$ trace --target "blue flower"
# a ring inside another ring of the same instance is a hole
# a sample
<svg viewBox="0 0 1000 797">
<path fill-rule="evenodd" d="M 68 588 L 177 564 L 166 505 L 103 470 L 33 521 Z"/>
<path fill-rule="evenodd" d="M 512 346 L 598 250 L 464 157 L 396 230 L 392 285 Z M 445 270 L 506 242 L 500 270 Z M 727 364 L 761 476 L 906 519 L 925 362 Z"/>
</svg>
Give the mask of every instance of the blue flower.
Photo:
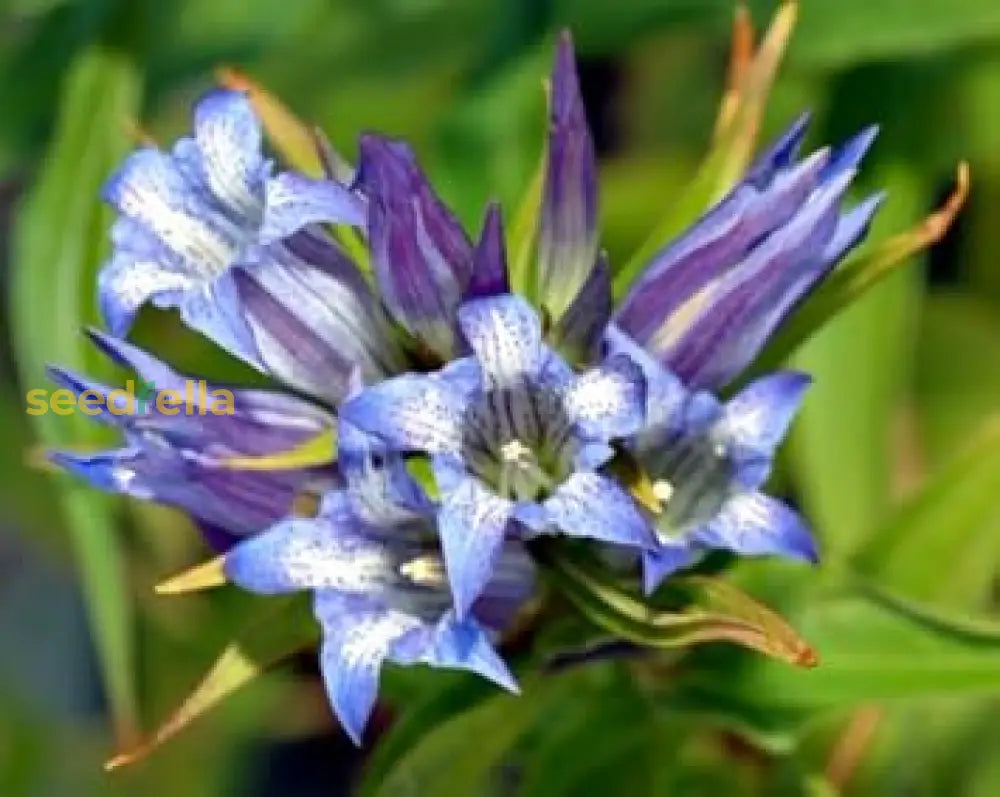
<svg viewBox="0 0 1000 797">
<path fill-rule="evenodd" d="M 342 406 L 342 418 L 385 443 L 394 452 L 429 455 L 442 496 L 438 528 L 458 616 L 464 617 L 490 578 L 498 552 L 510 534 L 554 532 L 643 548 L 655 543 L 648 526 L 632 499 L 615 481 L 596 470 L 615 454 L 609 442 L 631 435 L 643 426 L 644 382 L 638 367 L 624 354 L 578 376 L 542 343 L 541 325 L 536 313 L 521 297 L 506 295 L 468 301 L 458 310 L 459 325 L 474 356 L 458 360 L 435 374 L 398 376 L 367 389 Z"/>
<path fill-rule="evenodd" d="M 178 307 L 183 321 L 247 363 L 305 392 L 330 401 L 340 400 L 352 367 L 357 363 L 372 379 L 398 368 L 402 360 L 377 302 L 354 263 L 315 222 L 324 221 L 356 226 L 365 223 L 365 203 L 361 197 L 333 180 L 313 180 L 294 173 L 272 174 L 272 164 L 262 156 L 260 124 L 246 97 L 239 92 L 215 91 L 203 98 L 194 109 L 194 136 L 180 139 L 169 154 L 148 146 L 133 153 L 106 185 L 103 196 L 120 213 L 112 231 L 113 254 L 99 275 L 99 300 L 111 333 L 120 336 L 128 332 L 138 308 L 148 300 L 161 307 Z"/>
<path fill-rule="evenodd" d="M 547 159 L 539 227 L 535 293 L 542 304 L 555 320 L 561 319 L 590 277 L 598 254 L 597 212 L 598 208 L 597 171 L 594 147 L 588 125 L 576 70 L 572 40 L 567 32 L 559 40 L 552 76 Z"/>
<path fill-rule="evenodd" d="M 439 549 L 433 531 L 432 516 L 398 501 L 391 492 L 380 493 L 387 483 L 406 481 L 400 461 L 375 463 L 371 455 L 354 461 L 347 475 L 351 487 L 327 493 L 317 518 L 287 520 L 231 549 L 225 556 L 224 568 L 229 580 L 250 591 L 269 595 L 310 589 L 314 594 L 314 612 L 323 632 L 319 663 L 330 702 L 348 735 L 358 744 L 377 695 L 379 672 L 383 661 L 469 670 L 515 693 L 516 680 L 491 644 L 498 630 L 504 628 L 532 590 L 533 567 L 526 553 L 518 545 L 509 545 L 501 552 L 485 592 L 466 617 L 459 618 L 452 608 Z"/>
<path fill-rule="evenodd" d="M 615 323 L 690 387 L 716 389 L 728 383 L 751 362 L 784 319 L 864 235 L 883 195 L 872 195 L 844 213 L 840 204 L 861 160 L 876 135 L 876 128 L 869 128 L 837 150 L 822 149 L 798 164 L 794 159 L 808 122 L 804 116 L 751 167 L 744 179 L 698 221 L 652 258 L 615 314 Z"/>
<path fill-rule="evenodd" d="M 689 389 L 621 332 L 612 327 L 607 338 L 608 351 L 619 356 L 625 354 L 641 365 L 648 387 L 646 425 L 627 441 L 626 448 L 648 480 L 647 506 L 660 543 L 655 549 L 643 552 L 643 580 L 646 591 L 651 593 L 666 576 L 694 562 L 706 549 L 721 548 L 746 556 L 777 554 L 815 563 L 817 548 L 803 520 L 789 507 L 759 490 L 770 474 L 775 450 L 783 438 L 810 383 L 808 375 L 791 371 L 776 372 L 752 382 L 724 404 L 707 391 Z"/>
<path fill-rule="evenodd" d="M 146 147 L 132 154 L 106 185 L 105 198 L 117 209 L 112 256 L 99 275 L 99 300 L 112 336 L 93 332 L 96 345 L 159 390 L 177 390 L 186 379 L 153 357 L 122 341 L 143 303 L 179 309 L 182 321 L 290 389 L 317 402 L 274 391 L 234 390 L 233 415 L 165 415 L 154 405 L 133 414 L 105 413 L 99 418 L 124 433 L 124 446 L 90 454 L 54 452 L 53 459 L 101 488 L 173 505 L 195 516 L 224 557 L 228 579 L 258 594 L 311 590 L 323 635 L 321 665 L 331 704 L 357 742 L 375 701 L 382 661 L 467 669 L 514 690 L 514 679 L 491 645 L 533 589 L 533 568 L 523 540 L 555 532 L 639 553 L 647 592 L 710 549 L 815 561 L 817 549 L 801 517 L 761 490 L 810 378 L 786 370 L 761 377 L 724 402 L 716 395 L 745 370 L 780 324 L 864 235 L 882 197 L 874 195 L 847 209 L 843 198 L 876 131 L 866 130 L 842 147 L 796 160 L 806 121 L 797 122 L 717 205 L 653 257 L 618 308 L 613 306 L 610 262 L 599 247 L 597 169 L 569 35 L 560 38 L 551 80 L 547 157 L 525 298 L 511 293 L 500 208 L 491 204 L 475 244 L 435 192 L 408 144 L 369 133 L 361 137 L 353 184 L 278 172 L 263 155 L 260 123 L 241 92 L 213 91 L 195 106 L 193 133 L 166 152 Z M 338 415 L 336 461 L 279 466 L 280 455 L 331 432 Z M 325 225 L 356 226 L 371 257 L 370 281 Z M 110 389 L 55 367 L 51 376 L 75 392 Z M 297 517 L 294 500 L 304 492 L 325 493 L 318 516 Z M 408 471 L 426 457 L 439 493 L 432 498 Z M 260 458 L 261 468 L 234 469 L 233 459 Z"/>
<path fill-rule="evenodd" d="M 174 414 L 160 413 L 154 400 L 140 412 L 125 405 L 125 394 L 57 366 L 48 369 L 54 381 L 78 395 L 93 390 L 104 398 L 101 414 L 95 418 L 121 431 L 125 440 L 121 448 L 86 453 L 50 451 L 51 460 L 99 488 L 180 508 L 195 517 L 210 544 L 222 551 L 247 534 L 263 530 L 287 515 L 297 495 L 329 485 L 336 476 L 332 468 L 234 471 L 225 464 L 232 457 L 257 457 L 287 451 L 333 427 L 334 419 L 328 412 L 296 397 L 272 391 L 233 389 L 232 414 L 215 414 L 197 404 L 201 398 L 189 380 L 139 348 L 97 331 L 89 332 L 94 343 L 114 361 L 134 370 L 143 382 L 155 386 L 157 395 L 169 390 L 174 396 L 192 396 L 192 407 L 174 408 Z"/>
</svg>

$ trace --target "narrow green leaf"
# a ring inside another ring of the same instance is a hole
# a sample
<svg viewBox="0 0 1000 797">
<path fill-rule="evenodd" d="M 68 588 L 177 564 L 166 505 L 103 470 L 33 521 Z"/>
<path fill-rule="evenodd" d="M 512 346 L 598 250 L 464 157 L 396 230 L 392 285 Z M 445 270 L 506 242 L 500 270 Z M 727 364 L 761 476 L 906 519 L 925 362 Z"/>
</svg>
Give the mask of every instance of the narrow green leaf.
<svg viewBox="0 0 1000 797">
<path fill-rule="evenodd" d="M 660 611 L 625 593 L 609 582 L 606 573 L 582 558 L 569 553 L 559 546 L 543 541 L 532 544 L 532 551 L 553 583 L 577 608 L 597 625 L 624 638 L 649 647 L 672 649 L 708 641 L 725 640 L 739 644 L 796 665 L 810 667 L 816 664 L 816 653 L 784 620 L 731 585 L 714 579 L 690 578 L 680 582 L 693 592 L 692 605 L 680 612 Z"/>
<path fill-rule="evenodd" d="M 202 716 L 230 695 L 256 678 L 274 664 L 314 643 L 318 637 L 318 627 L 310 612 L 308 599 L 303 595 L 282 599 L 268 599 L 266 611 L 261 612 L 224 650 L 198 685 L 171 715 L 147 738 L 116 755 L 105 764 L 106 769 L 113 770 L 132 764 L 146 757 L 196 719 Z"/>
<path fill-rule="evenodd" d="M 991 530 L 987 524 L 997 513 L 997 495 L 1000 490 L 1000 418 L 990 421 L 978 431 L 968 449 L 954 459 L 935 476 L 867 542 L 855 559 L 857 569 L 879 583 L 915 599 L 929 601 L 945 600 L 956 586 L 964 592 L 967 584 L 953 584 L 955 573 L 967 573 L 969 569 L 957 567 L 971 551 L 981 558 L 984 552 L 977 539 L 982 532 Z M 982 601 L 990 590 L 997 563 L 988 556 L 984 567 L 979 568 L 979 597 Z"/>
<path fill-rule="evenodd" d="M 538 221 L 540 217 L 542 197 L 547 166 L 547 147 L 543 145 L 541 156 L 537 167 L 521 199 L 509 229 L 507 247 L 511 255 L 509 263 L 509 279 L 511 291 L 529 298 L 533 298 L 535 286 L 534 260 Z"/>
<path fill-rule="evenodd" d="M 98 200 L 99 187 L 129 146 L 125 128 L 139 105 L 140 78 L 129 57 L 94 46 L 76 59 L 65 79 L 54 138 L 42 170 L 17 219 L 12 279 L 12 329 L 22 385 L 27 390 L 49 386 L 43 372 L 46 361 L 100 372 L 80 330 L 85 324 L 97 322 L 93 298 L 95 271 L 105 251 L 105 233 L 110 219 Z M 136 713 L 133 680 L 134 662 L 131 609 L 109 499 L 81 486 L 68 484 L 59 496 L 71 534 L 116 730 L 122 741 L 134 732 Z M 33 417 L 36 433 L 46 446 L 73 445 L 99 440 L 99 433 L 88 418 L 59 416 L 49 413 Z"/>
</svg>

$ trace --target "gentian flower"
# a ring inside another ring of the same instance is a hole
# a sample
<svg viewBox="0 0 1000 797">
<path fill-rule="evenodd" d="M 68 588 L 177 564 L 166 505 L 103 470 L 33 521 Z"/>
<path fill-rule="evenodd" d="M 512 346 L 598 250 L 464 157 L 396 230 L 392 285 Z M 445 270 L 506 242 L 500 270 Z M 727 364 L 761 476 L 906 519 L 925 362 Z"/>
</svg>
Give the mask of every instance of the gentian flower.
<svg viewBox="0 0 1000 797">
<path fill-rule="evenodd" d="M 643 552 L 643 586 L 651 593 L 666 576 L 692 563 L 707 549 L 718 548 L 749 556 L 778 554 L 815 563 L 818 557 L 816 546 L 803 520 L 790 507 L 758 490 L 770 474 L 774 453 L 788 428 L 810 382 L 806 374 L 785 370 L 756 379 L 724 404 L 708 391 L 686 389 L 681 382 L 619 331 L 611 330 L 608 337 L 609 351 L 626 353 L 640 363 L 648 385 L 646 422 L 641 431 L 630 438 L 626 448 L 646 478 L 645 502 L 660 541 L 656 549 Z"/>
<path fill-rule="evenodd" d="M 459 309 L 459 324 L 475 356 L 455 362 L 435 374 L 398 376 L 365 390 L 342 407 L 342 418 L 383 441 L 394 453 L 430 455 L 442 499 L 438 527 L 457 612 L 463 617 L 489 580 L 497 554 L 508 536 L 558 531 L 570 535 L 639 547 L 651 547 L 655 542 L 633 499 L 614 481 L 596 470 L 614 455 L 609 442 L 633 434 L 642 425 L 644 389 L 641 371 L 624 355 L 579 375 L 542 344 L 541 324 L 535 311 L 521 297 L 506 296 L 470 300 Z"/>
<path fill-rule="evenodd" d="M 261 155 L 261 126 L 246 97 L 239 92 L 215 91 L 203 98 L 194 109 L 194 136 L 180 139 L 169 154 L 148 146 L 133 153 L 105 186 L 104 197 L 120 214 L 112 230 L 113 255 L 99 275 L 99 302 L 111 332 L 120 336 L 128 332 L 137 309 L 148 300 L 161 307 L 178 307 L 183 321 L 247 363 L 303 391 L 329 401 L 339 400 L 355 363 L 373 378 L 399 367 L 401 360 L 380 308 L 354 263 L 329 235 L 312 223 L 321 220 L 356 226 L 365 222 L 365 202 L 355 193 L 333 180 L 313 180 L 292 172 L 272 176 L 272 164 Z"/>
<path fill-rule="evenodd" d="M 883 196 L 873 195 L 846 212 L 840 211 L 843 197 L 877 131 L 870 127 L 836 151 L 822 149 L 798 164 L 794 160 L 808 121 L 804 116 L 752 166 L 742 181 L 692 227 L 653 256 L 614 315 L 615 323 L 690 388 L 722 388 L 748 366 L 781 322 L 863 236 Z"/>
<path fill-rule="evenodd" d="M 119 214 L 112 231 L 113 254 L 99 276 L 99 300 L 112 335 L 93 333 L 98 346 L 163 390 L 184 377 L 122 340 L 144 302 L 179 310 L 182 321 L 294 392 L 236 390 L 233 416 L 103 415 L 126 436 L 123 448 L 92 454 L 54 453 L 56 461 L 102 488 L 175 505 L 200 520 L 224 555 L 227 578 L 254 593 L 311 591 L 323 635 L 321 667 L 334 711 L 357 742 L 374 701 L 383 660 L 468 669 L 512 690 L 515 681 L 491 645 L 532 591 L 532 566 L 524 540 L 555 533 L 586 539 L 598 549 L 625 550 L 641 561 L 646 591 L 711 548 L 815 560 L 817 547 L 795 511 L 760 491 L 809 380 L 791 370 L 763 376 L 722 401 L 717 395 L 736 381 L 780 324 L 864 234 L 881 198 L 875 195 L 844 211 L 842 199 L 875 132 L 868 129 L 841 148 L 796 161 L 805 119 L 772 146 L 725 197 L 684 233 L 657 252 L 617 309 L 612 303 L 611 264 L 600 250 L 595 155 L 567 34 L 559 42 L 552 79 L 546 168 L 529 272 L 511 285 L 499 206 L 489 206 L 476 244 L 434 191 L 407 144 L 366 133 L 352 184 L 275 171 L 261 151 L 261 128 L 247 98 L 237 92 L 213 92 L 196 105 L 193 137 L 181 138 L 169 153 L 146 147 L 129 157 L 104 192 Z M 336 416 L 338 451 L 321 462 L 282 461 L 282 455 L 332 431 Z M 357 227 L 372 262 L 369 282 L 326 225 Z M 297 515 L 295 498 L 304 492 L 325 493 L 318 515 Z M 52 377 L 79 393 L 93 386 L 86 378 L 55 368 Z M 423 457 L 430 463 L 433 485 L 410 474 Z M 255 456 L 259 468 L 234 466 Z"/>
<path fill-rule="evenodd" d="M 372 501 L 387 479 L 407 481 L 399 460 L 390 465 L 354 458 L 346 473 L 350 488 L 328 492 L 317 518 L 291 518 L 234 547 L 225 556 L 224 567 L 229 580 L 253 592 L 270 595 L 311 589 L 314 594 L 314 611 L 323 633 L 319 664 L 331 704 L 347 734 L 358 744 L 376 698 L 380 666 L 386 660 L 405 665 L 420 663 L 475 672 L 516 693 L 516 681 L 490 640 L 509 622 L 531 590 L 533 571 L 529 556 L 518 546 L 508 546 L 501 554 L 486 592 L 467 617 L 458 618 L 453 610 L 431 521 L 419 501 L 415 507 L 395 502 L 385 493 L 381 501 Z"/>
<path fill-rule="evenodd" d="M 333 467 L 235 471 L 225 464 L 232 457 L 260 457 L 290 450 L 332 428 L 335 421 L 328 411 L 294 396 L 268 390 L 232 389 L 232 414 L 218 414 L 198 405 L 199 393 L 185 389 L 192 381 L 137 347 L 97 331 L 90 331 L 91 340 L 112 360 L 135 371 L 142 381 L 155 386 L 156 394 L 141 412 L 123 405 L 116 414 L 108 409 L 115 398 L 111 388 L 62 368 L 49 368 L 52 379 L 78 396 L 89 389 L 103 397 L 100 414 L 94 418 L 122 431 L 125 443 L 121 448 L 87 453 L 50 451 L 52 461 L 102 489 L 173 506 L 192 515 L 214 549 L 225 550 L 241 537 L 264 529 L 285 517 L 299 494 L 323 490 L 337 478 Z M 160 412 L 155 398 L 168 390 L 175 396 L 191 395 L 194 405 L 174 408 L 173 415 Z"/>
</svg>

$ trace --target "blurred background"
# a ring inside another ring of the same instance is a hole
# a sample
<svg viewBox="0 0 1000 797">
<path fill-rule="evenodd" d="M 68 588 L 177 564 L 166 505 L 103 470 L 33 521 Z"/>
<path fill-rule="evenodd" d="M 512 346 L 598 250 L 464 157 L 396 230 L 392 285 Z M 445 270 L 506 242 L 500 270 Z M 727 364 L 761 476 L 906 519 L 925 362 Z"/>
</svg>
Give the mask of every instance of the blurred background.
<svg viewBox="0 0 1000 797">
<path fill-rule="evenodd" d="M 601 163 L 603 245 L 622 263 L 677 200 L 707 150 L 725 84 L 734 2 L 725 0 L 0 0 L 0 631 L 0 796 L 351 794 L 366 762 L 332 723 L 308 656 L 255 682 L 135 767 L 106 775 L 101 764 L 137 727 L 149 731 L 187 694 L 237 629 L 252 599 L 227 592 L 169 600 L 152 594 L 156 581 L 206 556 L 196 533 L 176 513 L 86 491 L 43 467 L 39 439 L 90 446 L 107 439 L 79 419 L 46 417 L 33 428 L 24 413 L 25 392 L 45 384 L 41 366 L 53 360 L 107 373 L 84 344 L 78 328 L 94 321 L 93 275 L 104 253 L 109 216 L 96 199 L 99 186 L 121 157 L 142 136 L 166 143 L 188 128 L 190 105 L 222 65 L 238 67 L 325 131 L 340 152 L 353 159 L 358 132 L 371 129 L 410 138 L 443 196 L 472 230 L 491 197 L 512 211 L 537 162 L 544 123 L 543 80 L 557 29 L 569 26 L 577 40 L 583 89 Z M 764 116 L 765 140 L 807 109 L 814 112 L 808 147 L 841 140 L 872 121 L 883 127 L 856 191 L 889 190 L 871 237 L 876 242 L 917 223 L 948 195 L 958 159 L 970 160 L 974 187 L 965 210 L 944 240 L 848 309 L 794 356 L 817 380 L 788 448 L 779 483 L 815 523 L 826 559 L 818 573 L 770 562 L 739 566 L 747 590 L 790 614 L 831 665 L 798 691 L 746 660 L 718 662 L 729 651 L 707 650 L 701 671 L 745 675 L 754 700 L 717 693 L 706 677 L 676 686 L 670 660 L 642 673 L 651 685 L 617 663 L 576 669 L 526 703 L 545 707 L 543 718 L 483 702 L 446 733 L 431 734 L 432 720 L 411 720 L 430 740 L 399 770 L 384 755 L 364 788 L 385 794 L 999 794 L 1000 790 L 1000 657 L 996 634 L 1000 553 L 1000 447 L 994 418 L 1000 407 L 1000 5 L 991 0 L 802 0 L 799 22 Z M 811 616 L 806 581 L 831 579 L 853 564 L 908 600 L 971 624 L 964 647 L 939 649 L 861 612 Z M 219 378 L 252 379 L 164 313 L 145 312 L 135 337 L 181 368 Z M 372 738 L 391 726 L 404 706 L 468 688 L 467 680 L 391 670 Z M 777 4 L 750 2 L 751 17 L 763 29 Z"/>
</svg>

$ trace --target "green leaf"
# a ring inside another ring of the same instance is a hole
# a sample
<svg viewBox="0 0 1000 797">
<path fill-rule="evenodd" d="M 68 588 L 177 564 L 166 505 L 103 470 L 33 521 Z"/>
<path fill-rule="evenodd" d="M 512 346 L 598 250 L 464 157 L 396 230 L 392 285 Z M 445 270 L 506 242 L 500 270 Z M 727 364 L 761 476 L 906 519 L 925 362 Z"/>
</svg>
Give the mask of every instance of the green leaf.
<svg viewBox="0 0 1000 797">
<path fill-rule="evenodd" d="M 428 730 L 412 748 L 398 760 L 383 780 L 369 792 L 378 797 L 396 797 L 401 794 L 432 794 L 436 797 L 464 797 L 469 794 L 486 793 L 489 774 L 543 708 L 542 694 L 532 694 L 537 684 L 524 684 L 524 695 L 500 694 L 453 718 Z"/>
<path fill-rule="evenodd" d="M 791 365 L 812 375 L 814 380 L 792 432 L 788 450 L 804 506 L 821 535 L 823 555 L 830 561 L 842 562 L 885 517 L 888 510 L 893 461 L 891 446 L 902 390 L 913 355 L 912 323 L 920 291 L 920 273 L 915 270 L 897 272 L 895 277 L 850 306 L 795 354 Z M 885 210 L 893 215 L 879 220 L 884 223 L 912 217 L 929 190 L 903 168 L 882 169 L 880 183 L 889 186 L 897 199 Z M 845 273 L 855 271 L 852 261 L 816 292 L 841 283 Z M 808 301 L 791 323 L 798 324 L 817 306 Z M 895 244 L 892 248 L 895 263 L 903 249 Z"/>
<path fill-rule="evenodd" d="M 931 292 L 923 302 L 915 363 L 914 390 L 922 454 L 927 467 L 934 469 L 945 463 L 966 445 L 980 426 L 995 413 L 1000 392 L 1000 360 L 988 357 L 979 358 L 972 369 L 966 358 L 955 356 L 955 352 L 1000 351 L 1000 314 L 996 305 L 981 294 L 950 292 Z"/>
<path fill-rule="evenodd" d="M 671 793 L 655 784 L 657 772 L 673 762 L 661 753 L 681 740 L 678 728 L 672 727 L 669 739 L 657 710 L 631 672 L 610 662 L 590 667 L 575 680 L 572 691 L 558 703 L 558 711 L 548 712 L 524 747 L 524 771 L 518 794 L 522 797 L 554 797 L 583 794 L 662 794 Z M 670 715 L 674 725 L 690 727 L 681 717 Z"/>
<path fill-rule="evenodd" d="M 1000 8 L 991 0 L 881 0 L 873 3 L 866 0 L 838 0 L 838 2 L 803 2 L 801 23 L 790 57 L 797 64 L 828 68 L 859 62 L 922 55 L 963 45 L 967 46 L 1000 40 Z"/>
<path fill-rule="evenodd" d="M 54 138 L 38 180 L 18 215 L 11 299 L 12 329 L 22 385 L 27 389 L 49 386 L 44 373 L 45 362 L 55 362 L 92 372 L 101 370 L 79 329 L 97 320 L 93 300 L 95 271 L 105 251 L 105 233 L 110 219 L 98 200 L 99 187 L 128 147 L 125 124 L 134 117 L 139 100 L 140 77 L 128 56 L 94 46 L 76 59 L 65 79 Z M 134 662 L 131 607 L 109 499 L 79 485 L 67 485 L 60 493 L 60 502 L 68 522 L 113 717 L 120 740 L 128 737 L 135 727 Z M 100 438 L 96 426 L 83 417 L 62 417 L 49 413 L 32 418 L 41 442 L 53 446 L 96 442 Z"/>
<path fill-rule="evenodd" d="M 472 709 L 484 701 L 496 695 L 496 687 L 484 679 L 468 674 L 451 674 L 440 672 L 435 674 L 436 679 L 433 690 L 422 699 L 404 708 L 401 716 L 393 724 L 385 736 L 381 738 L 366 765 L 358 797 L 369 797 L 377 793 L 390 772 L 420 744 L 422 739 L 433 729 Z"/>
<path fill-rule="evenodd" d="M 990 421 L 975 434 L 969 448 L 943 468 L 872 537 L 857 555 L 854 566 L 878 583 L 918 600 L 962 605 L 966 608 L 983 603 L 989 596 L 997 566 L 998 545 L 989 522 L 998 516 L 997 495 L 1000 490 L 1000 417 Z"/>
<path fill-rule="evenodd" d="M 137 744 L 124 750 L 106 763 L 106 770 L 118 769 L 143 759 L 198 718 L 202 716 L 230 695 L 256 678 L 277 662 L 315 643 L 318 637 L 318 627 L 311 614 L 307 596 L 296 596 L 290 598 L 266 600 L 266 607 L 223 651 L 208 672 L 186 699 L 151 735 Z"/>
<path fill-rule="evenodd" d="M 679 612 L 660 611 L 622 591 L 609 581 L 606 571 L 548 541 L 535 541 L 531 550 L 552 582 L 579 610 L 600 627 L 617 635 L 645 646 L 663 649 L 672 649 L 715 640 L 725 640 L 739 644 L 796 665 L 809 667 L 815 665 L 815 652 L 784 620 L 731 585 L 714 579 L 692 577 L 673 583 L 687 588 L 692 594 L 691 606 Z"/>
<path fill-rule="evenodd" d="M 538 221 L 540 216 L 547 164 L 547 147 L 543 145 L 541 156 L 519 203 L 512 223 L 509 227 L 507 246 L 510 253 L 509 270 L 510 287 L 512 292 L 529 297 L 533 295 L 536 279 L 533 270 Z"/>
</svg>

